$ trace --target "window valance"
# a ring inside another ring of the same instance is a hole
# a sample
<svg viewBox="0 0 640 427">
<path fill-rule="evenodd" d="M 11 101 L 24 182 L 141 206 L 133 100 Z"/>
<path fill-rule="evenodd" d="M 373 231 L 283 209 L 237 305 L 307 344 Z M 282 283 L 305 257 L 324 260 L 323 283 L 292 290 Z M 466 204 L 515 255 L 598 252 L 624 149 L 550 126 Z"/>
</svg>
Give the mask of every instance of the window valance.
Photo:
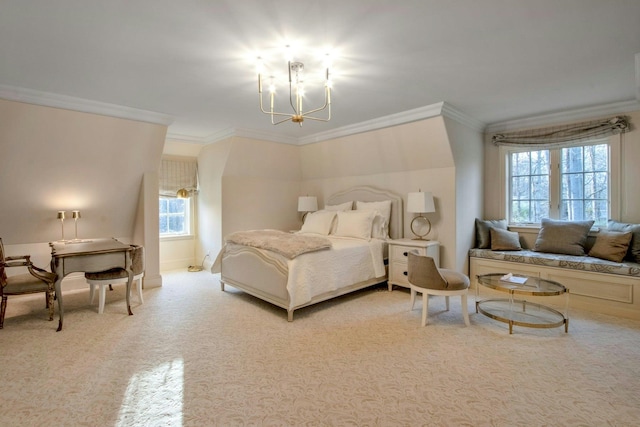
<svg viewBox="0 0 640 427">
<path fill-rule="evenodd" d="M 177 190 L 186 189 L 191 194 L 197 193 L 198 187 L 198 177 L 197 162 L 195 158 L 193 159 L 162 159 L 159 174 L 159 192 L 160 196 L 169 197 L 176 197 Z"/>
<path fill-rule="evenodd" d="M 628 119 L 622 116 L 617 116 L 611 118 L 559 126 L 515 132 L 497 134 L 492 137 L 492 140 L 495 145 L 518 146 L 539 146 L 541 148 L 565 146 L 577 142 L 602 138 L 617 134 L 623 133 L 628 131 L 630 127 Z"/>
</svg>

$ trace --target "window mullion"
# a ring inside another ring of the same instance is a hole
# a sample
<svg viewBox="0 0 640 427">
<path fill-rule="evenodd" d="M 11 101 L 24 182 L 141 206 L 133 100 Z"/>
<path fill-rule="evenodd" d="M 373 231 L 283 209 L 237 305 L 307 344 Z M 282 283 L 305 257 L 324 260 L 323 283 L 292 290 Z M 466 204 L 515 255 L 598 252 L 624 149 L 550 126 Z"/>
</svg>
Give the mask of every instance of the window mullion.
<svg viewBox="0 0 640 427">
<path fill-rule="evenodd" d="M 560 218 L 560 201 L 561 197 L 560 190 L 561 187 L 560 182 L 560 178 L 561 150 L 558 149 L 550 150 L 549 192 L 550 191 L 549 197 L 550 199 L 549 213 L 551 218 Z"/>
</svg>

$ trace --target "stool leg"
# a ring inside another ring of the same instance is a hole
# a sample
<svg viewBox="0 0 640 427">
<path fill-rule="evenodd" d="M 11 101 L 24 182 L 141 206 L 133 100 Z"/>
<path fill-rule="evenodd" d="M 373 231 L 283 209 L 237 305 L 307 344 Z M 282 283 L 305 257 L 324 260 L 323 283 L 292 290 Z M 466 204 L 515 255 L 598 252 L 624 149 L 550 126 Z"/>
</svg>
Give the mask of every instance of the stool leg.
<svg viewBox="0 0 640 427">
<path fill-rule="evenodd" d="M 467 293 L 465 293 L 461 295 L 462 310 L 464 321 L 466 326 L 470 326 L 469 316 L 468 312 L 467 301 Z"/>
<path fill-rule="evenodd" d="M 90 293 L 89 297 L 90 299 L 90 304 L 93 304 L 95 293 L 95 285 L 91 283 L 89 284 L 90 288 Z"/>
<path fill-rule="evenodd" d="M 450 307 L 449 296 L 447 296 L 445 297 L 446 307 L 446 311 L 449 311 Z"/>
<path fill-rule="evenodd" d="M 142 286 L 142 278 L 139 278 L 137 282 L 137 288 L 140 305 L 144 303 L 143 299 Z"/>
<path fill-rule="evenodd" d="M 100 284 L 99 287 L 100 287 L 99 292 L 99 314 L 103 314 L 105 302 L 106 294 L 106 285 L 104 284 Z"/>
</svg>

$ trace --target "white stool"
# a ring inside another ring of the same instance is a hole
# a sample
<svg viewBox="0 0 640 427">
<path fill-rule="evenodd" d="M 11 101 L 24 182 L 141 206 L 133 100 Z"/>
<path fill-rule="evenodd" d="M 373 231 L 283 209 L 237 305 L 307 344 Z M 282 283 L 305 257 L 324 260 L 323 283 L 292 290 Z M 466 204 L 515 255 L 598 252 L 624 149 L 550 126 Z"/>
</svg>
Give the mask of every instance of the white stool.
<svg viewBox="0 0 640 427">
<path fill-rule="evenodd" d="M 123 268 L 115 268 L 108 271 L 85 273 L 85 278 L 90 286 L 90 304 L 94 302 L 95 287 L 99 285 L 99 306 L 98 313 L 103 314 L 106 295 L 106 286 L 122 283 L 127 283 L 128 279 L 128 274 Z M 144 247 L 132 245 L 131 259 L 133 272 L 132 285 L 136 284 L 140 304 L 144 304 L 142 292 L 142 281 L 144 274 L 145 257 L 144 254 Z"/>
</svg>

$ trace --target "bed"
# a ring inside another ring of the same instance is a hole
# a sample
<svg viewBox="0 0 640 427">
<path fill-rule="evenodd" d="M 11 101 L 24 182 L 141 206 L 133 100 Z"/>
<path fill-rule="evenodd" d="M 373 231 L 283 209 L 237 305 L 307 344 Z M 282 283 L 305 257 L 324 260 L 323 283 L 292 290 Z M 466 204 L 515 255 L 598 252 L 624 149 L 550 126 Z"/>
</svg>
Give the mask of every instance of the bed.
<svg viewBox="0 0 640 427">
<path fill-rule="evenodd" d="M 332 233 L 325 237 L 331 242 L 331 248 L 304 253 L 291 259 L 273 251 L 227 241 L 211 270 L 212 273 L 220 273 L 221 290 L 225 291 L 225 285 L 229 285 L 286 310 L 288 321 L 293 321 L 293 314 L 295 310 L 387 281 L 386 261 L 387 249 L 387 239 L 373 238 L 369 240 L 334 235 L 336 225 L 335 221 Z M 367 209 L 367 203 L 390 201 L 390 211 L 387 215 L 385 235 L 392 239 L 403 238 L 403 204 L 402 197 L 392 192 L 368 186 L 358 186 L 332 195 L 326 200 L 325 205 L 335 207 L 353 202 L 353 209 L 357 211 L 356 206 Z"/>
</svg>

